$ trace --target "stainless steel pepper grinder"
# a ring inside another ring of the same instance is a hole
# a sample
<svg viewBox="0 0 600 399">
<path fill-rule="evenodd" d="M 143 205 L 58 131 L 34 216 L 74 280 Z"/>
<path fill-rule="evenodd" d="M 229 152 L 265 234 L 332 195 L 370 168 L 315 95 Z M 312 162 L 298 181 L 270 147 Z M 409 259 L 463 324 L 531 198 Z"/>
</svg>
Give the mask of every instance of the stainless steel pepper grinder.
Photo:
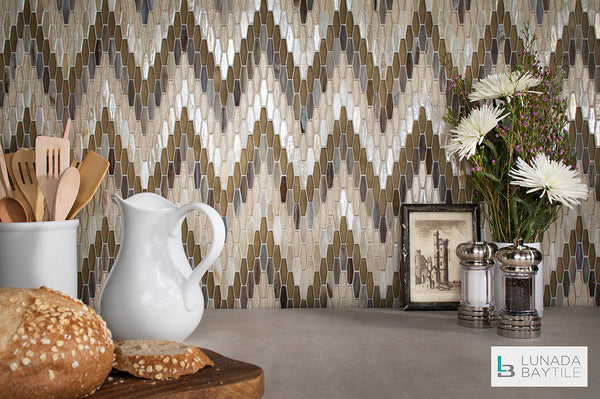
<svg viewBox="0 0 600 399">
<path fill-rule="evenodd" d="M 502 336 L 512 338 L 535 338 L 541 336 L 541 320 L 535 308 L 535 276 L 538 270 L 537 264 L 541 263 L 542 257 L 541 252 L 534 248 L 523 246 L 523 239 L 517 239 L 514 245 L 500 249 L 495 256 L 499 263 L 502 276 L 502 285 L 504 289 L 503 300 L 497 322 L 497 333 Z"/>
<path fill-rule="evenodd" d="M 495 326 L 494 275 L 494 256 L 497 250 L 497 246 L 491 243 L 471 241 L 459 244 L 455 252 L 460 259 L 461 273 L 461 300 L 457 318 L 458 325 L 473 328 L 491 328 Z"/>
</svg>

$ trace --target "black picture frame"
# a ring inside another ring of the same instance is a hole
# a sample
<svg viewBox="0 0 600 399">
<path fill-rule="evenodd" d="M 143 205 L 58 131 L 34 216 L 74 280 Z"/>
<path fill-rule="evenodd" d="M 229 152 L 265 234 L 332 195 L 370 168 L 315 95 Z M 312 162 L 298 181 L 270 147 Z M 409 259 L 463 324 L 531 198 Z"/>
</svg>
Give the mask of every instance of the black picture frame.
<svg viewBox="0 0 600 399">
<path fill-rule="evenodd" d="M 480 239 L 480 213 L 478 205 L 468 204 L 403 204 L 401 208 L 401 237 L 402 247 L 400 268 L 402 285 L 401 302 L 404 310 L 457 310 L 460 302 L 460 266 L 455 250 L 460 243 Z M 427 239 L 429 234 L 431 241 Z"/>
</svg>

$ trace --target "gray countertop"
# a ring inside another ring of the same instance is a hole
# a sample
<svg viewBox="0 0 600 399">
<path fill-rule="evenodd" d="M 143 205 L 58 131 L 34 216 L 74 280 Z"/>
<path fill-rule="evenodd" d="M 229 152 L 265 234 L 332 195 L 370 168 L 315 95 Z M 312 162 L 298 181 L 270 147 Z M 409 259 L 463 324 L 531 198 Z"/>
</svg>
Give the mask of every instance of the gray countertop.
<svg viewBox="0 0 600 399">
<path fill-rule="evenodd" d="M 541 338 L 528 340 L 512 339 L 497 336 L 495 329 L 472 329 L 460 327 L 456 324 L 456 312 L 411 312 L 389 309 L 282 309 L 206 310 L 199 327 L 186 341 L 212 350 L 226 356 L 262 367 L 265 373 L 265 398 L 457 398 L 461 397 L 510 398 L 599 398 L 600 385 L 600 308 L 545 308 Z M 588 346 L 588 388 L 491 388 L 491 346 L 524 346 Z"/>
</svg>

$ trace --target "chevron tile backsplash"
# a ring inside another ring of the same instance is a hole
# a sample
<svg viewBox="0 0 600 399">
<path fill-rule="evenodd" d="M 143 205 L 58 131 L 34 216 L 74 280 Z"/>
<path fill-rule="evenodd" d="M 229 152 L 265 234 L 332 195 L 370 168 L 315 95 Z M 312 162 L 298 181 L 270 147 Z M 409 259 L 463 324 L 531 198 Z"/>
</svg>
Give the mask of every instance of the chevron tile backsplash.
<svg viewBox="0 0 600 399">
<path fill-rule="evenodd" d="M 223 216 L 228 231 L 225 249 L 202 283 L 208 307 L 400 307 L 400 206 L 404 203 L 472 203 L 472 188 L 466 182 L 466 166 L 445 155 L 450 128 L 442 120 L 447 102 L 452 101 L 447 82 L 458 72 L 478 79 L 507 67 L 522 48 L 520 32 L 527 23 L 536 36 L 541 64 L 565 68 L 564 94 L 568 97 L 571 141 L 590 192 L 589 200 L 573 210 L 565 209 L 543 239 L 546 306 L 600 305 L 596 266 L 600 266 L 600 144 L 600 126 L 595 117 L 600 108 L 600 4 L 594 1 L 344 0 L 193 1 L 181 0 L 7 0 L 0 3 L 0 138 L 6 152 L 32 146 L 36 136 L 61 133 L 68 118 L 73 119 L 70 137 L 72 157 L 81 160 L 87 151 L 97 151 L 110 161 L 109 172 L 92 202 L 80 213 L 79 250 L 80 258 L 79 295 L 93 307 L 120 246 L 120 216 L 110 194 L 126 197 L 145 191 L 157 193 L 176 203 L 206 202 Z M 192 265 L 200 262 L 210 240 L 203 217 L 195 216 L 183 223 L 183 242 Z M 443 60 L 450 61 L 451 71 L 443 67 Z"/>
</svg>

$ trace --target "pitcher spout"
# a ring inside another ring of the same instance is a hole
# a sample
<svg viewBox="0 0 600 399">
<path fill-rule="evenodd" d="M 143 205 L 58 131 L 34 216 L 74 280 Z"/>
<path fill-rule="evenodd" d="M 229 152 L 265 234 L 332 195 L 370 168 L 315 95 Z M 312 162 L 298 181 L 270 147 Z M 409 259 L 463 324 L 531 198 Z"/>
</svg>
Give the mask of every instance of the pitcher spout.
<svg viewBox="0 0 600 399">
<path fill-rule="evenodd" d="M 117 205 L 121 214 L 123 214 L 125 202 L 125 200 L 123 199 L 115 193 L 113 193 L 111 197 L 112 197 L 113 200 Z"/>
</svg>

